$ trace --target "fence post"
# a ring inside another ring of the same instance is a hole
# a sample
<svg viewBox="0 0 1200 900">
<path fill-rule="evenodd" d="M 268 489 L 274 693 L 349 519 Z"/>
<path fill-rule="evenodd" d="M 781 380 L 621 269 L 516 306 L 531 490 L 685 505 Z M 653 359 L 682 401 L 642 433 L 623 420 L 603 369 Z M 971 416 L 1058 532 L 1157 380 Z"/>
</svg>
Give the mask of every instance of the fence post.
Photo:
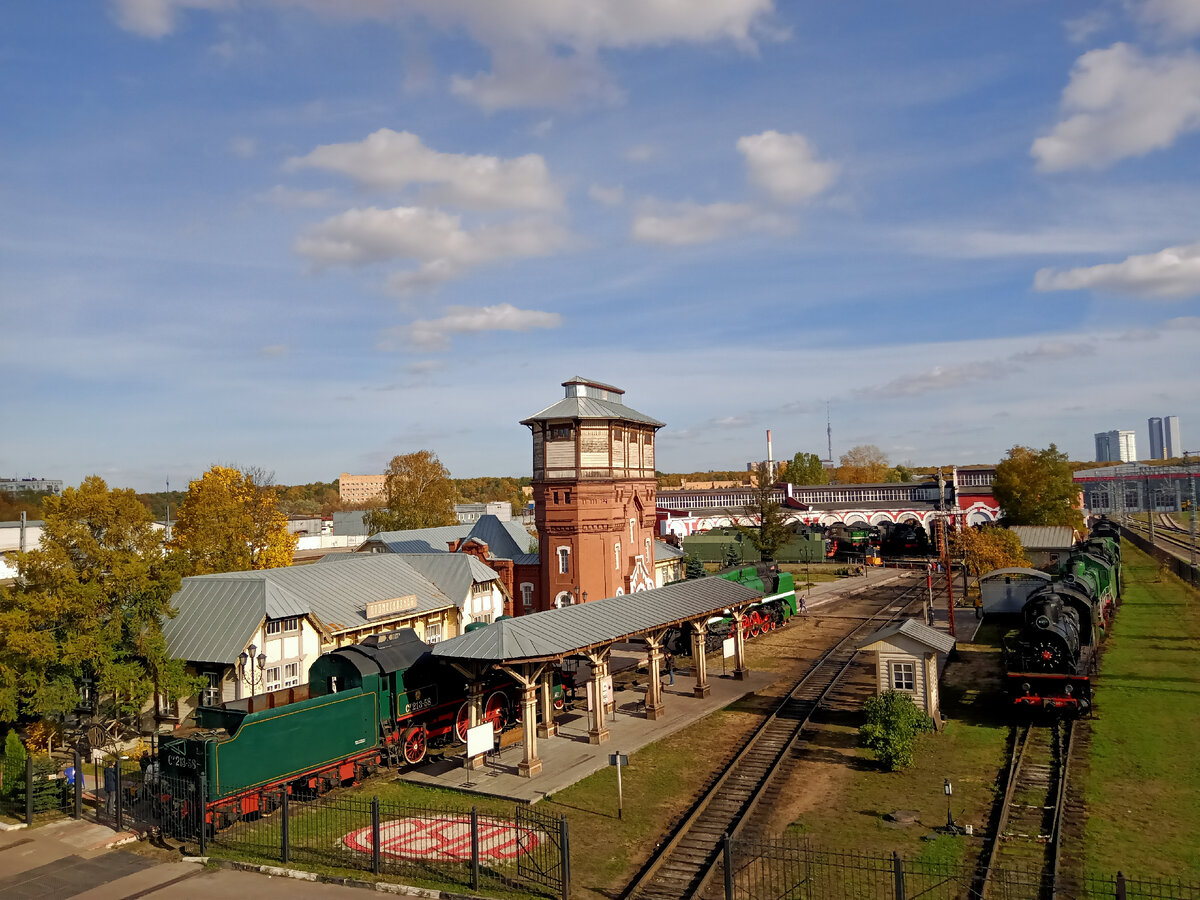
<svg viewBox="0 0 1200 900">
<path fill-rule="evenodd" d="M 33 823 L 33 759 L 31 754 L 26 756 L 25 761 L 25 771 L 24 775 L 25 787 L 25 820 L 27 826 L 32 827 Z"/>
<path fill-rule="evenodd" d="M 725 900 L 733 900 L 733 875 L 732 848 L 730 835 L 726 832 L 722 838 L 722 845 L 724 876 L 724 896 Z"/>
<path fill-rule="evenodd" d="M 906 896 L 905 887 L 904 873 L 902 861 L 897 851 L 893 851 L 894 892 L 895 900 L 905 900 Z"/>
<path fill-rule="evenodd" d="M 83 788 L 84 773 L 82 769 L 82 758 L 77 748 L 74 753 L 74 768 L 75 772 L 74 783 L 74 791 L 73 818 L 77 819 L 82 819 L 82 810 Z"/>
<path fill-rule="evenodd" d="M 1122 871 L 1118 871 L 1116 878 L 1116 900 L 1127 900 L 1125 878 Z"/>
<path fill-rule="evenodd" d="M 372 874 L 379 875 L 381 871 L 381 847 L 380 804 L 378 796 L 374 796 L 372 800 Z"/>
<path fill-rule="evenodd" d="M 290 847 L 289 804 L 290 792 L 286 786 L 282 790 L 281 817 L 281 862 L 286 866 L 290 860 Z"/>
<path fill-rule="evenodd" d="M 562 900 L 568 900 L 570 891 L 570 862 L 569 839 L 569 827 L 566 815 L 560 815 L 560 865 Z"/>
<path fill-rule="evenodd" d="M 471 886 L 473 890 L 478 890 L 480 878 L 479 855 L 479 836 L 477 807 L 473 806 L 471 812 Z"/>
<path fill-rule="evenodd" d="M 206 776 L 202 773 L 199 778 L 198 790 L 199 802 L 198 810 L 199 834 L 199 855 L 203 857 L 206 853 L 208 837 L 207 830 L 207 801 L 208 797 Z"/>
<path fill-rule="evenodd" d="M 115 803 L 116 829 L 118 832 L 123 830 L 124 821 L 123 814 L 123 781 L 122 762 L 121 758 L 118 754 L 114 761 L 116 785 Z"/>
</svg>

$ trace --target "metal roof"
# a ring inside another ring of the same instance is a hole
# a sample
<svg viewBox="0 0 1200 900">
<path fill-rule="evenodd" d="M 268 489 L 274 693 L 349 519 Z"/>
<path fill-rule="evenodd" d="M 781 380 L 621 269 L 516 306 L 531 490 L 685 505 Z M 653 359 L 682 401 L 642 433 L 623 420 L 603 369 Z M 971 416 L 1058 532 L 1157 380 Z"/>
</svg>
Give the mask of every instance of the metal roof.
<svg viewBox="0 0 1200 900">
<path fill-rule="evenodd" d="M 665 423 L 637 411 L 623 404 L 587 397 L 567 397 L 524 419 L 519 424 L 530 425 L 537 421 L 556 419 L 592 419 L 621 420 L 658 427 L 664 427 Z"/>
<path fill-rule="evenodd" d="M 910 618 L 900 623 L 890 625 L 865 638 L 859 645 L 859 649 L 863 649 L 874 643 L 884 641 L 899 634 L 907 637 L 940 652 L 948 653 L 955 647 L 956 641 L 953 637 L 923 624 L 916 619 Z"/>
<path fill-rule="evenodd" d="M 1049 574 L 1040 570 L 1024 567 L 1009 567 L 990 571 L 982 576 L 981 575 L 980 582 L 995 578 L 1017 576 L 1045 581 L 1051 581 L 1053 577 Z"/>
<path fill-rule="evenodd" d="M 652 629 L 703 618 L 733 606 L 749 603 L 761 598 L 761 592 L 716 576 L 681 582 L 661 588 L 505 619 L 434 646 L 433 655 L 453 659 L 518 662 L 561 658 L 591 647 L 628 639 Z"/>
<path fill-rule="evenodd" d="M 457 606 L 452 596 L 467 596 L 452 594 L 399 556 L 383 554 L 350 557 L 340 565 L 293 567 L 188 577 L 170 602 L 179 615 L 164 622 L 163 631 L 171 656 L 193 662 L 233 663 L 264 618 L 312 617 L 326 630 L 336 632 L 367 625 L 366 603 L 416 594 L 417 606 L 405 613 L 419 614 Z"/>
<path fill-rule="evenodd" d="M 490 555 L 498 559 L 514 559 L 518 556 L 527 554 L 532 538 L 526 531 L 524 543 L 519 543 L 511 530 L 495 515 L 485 514 L 478 519 L 467 535 L 467 539 L 477 539 L 487 544 Z"/>
<path fill-rule="evenodd" d="M 508 549 L 519 548 L 520 553 L 525 554 L 532 538 L 524 525 L 516 521 L 502 521 L 494 516 L 484 515 L 476 522 L 426 528 L 381 532 L 367 538 L 360 547 L 359 552 L 370 552 L 371 547 L 382 547 L 391 553 L 426 553 L 435 552 L 448 553 L 450 542 L 468 537 L 478 528 Z M 496 558 L 510 558 L 493 546 L 493 541 L 483 538 Z M 504 541 L 500 534 L 507 534 L 511 544 Z"/>
<path fill-rule="evenodd" d="M 419 573 L 437 585 L 448 595 L 456 599 L 468 597 L 471 586 L 475 583 L 485 583 L 499 579 L 498 574 L 475 557 L 465 554 L 405 554 L 400 557 Z"/>
<path fill-rule="evenodd" d="M 1073 529 L 1068 526 L 1011 526 L 1009 530 L 1016 534 L 1023 548 L 1027 550 L 1059 550 L 1071 548 L 1076 540 Z"/>
<path fill-rule="evenodd" d="M 656 563 L 666 560 L 683 558 L 686 554 L 683 550 L 663 541 L 654 540 L 654 554 Z"/>
</svg>

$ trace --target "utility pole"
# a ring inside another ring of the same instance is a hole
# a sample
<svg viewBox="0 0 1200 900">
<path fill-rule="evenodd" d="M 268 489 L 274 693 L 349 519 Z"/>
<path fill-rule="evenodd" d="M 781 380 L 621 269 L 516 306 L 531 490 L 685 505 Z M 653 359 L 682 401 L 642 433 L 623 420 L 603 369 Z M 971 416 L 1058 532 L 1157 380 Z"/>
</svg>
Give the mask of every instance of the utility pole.
<svg viewBox="0 0 1200 900">
<path fill-rule="evenodd" d="M 1195 475 L 1190 459 L 1191 453 L 1184 451 L 1184 462 L 1188 472 L 1190 503 L 1189 515 L 1190 547 L 1190 563 L 1194 568 L 1197 564 L 1197 499 Z"/>
<path fill-rule="evenodd" d="M 949 526 L 947 518 L 943 517 L 941 521 L 943 526 L 941 530 L 941 558 L 946 580 L 948 604 L 948 622 L 950 635 L 956 638 L 955 613 L 955 602 L 950 564 L 949 545 Z"/>
<path fill-rule="evenodd" d="M 1151 478 L 1151 467 L 1147 466 L 1145 469 L 1145 480 L 1147 519 L 1149 526 L 1149 539 L 1152 549 L 1155 545 L 1154 520 L 1156 513 L 1155 493 L 1152 489 Z"/>
</svg>

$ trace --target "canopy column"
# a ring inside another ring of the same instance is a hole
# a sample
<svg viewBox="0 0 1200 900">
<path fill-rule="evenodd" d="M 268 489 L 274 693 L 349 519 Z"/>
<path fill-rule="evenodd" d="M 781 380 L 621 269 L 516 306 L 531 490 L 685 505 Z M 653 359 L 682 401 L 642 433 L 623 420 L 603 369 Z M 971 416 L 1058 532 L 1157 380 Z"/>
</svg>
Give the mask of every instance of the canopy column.
<svg viewBox="0 0 1200 900">
<path fill-rule="evenodd" d="M 609 738 L 610 733 L 605 724 L 605 706 L 603 689 L 607 672 L 608 648 L 599 653 L 589 653 L 588 658 L 590 663 L 591 677 L 588 684 L 589 710 L 589 742 L 593 744 L 605 743 Z"/>
<path fill-rule="evenodd" d="M 483 720 L 483 707 L 485 690 L 486 686 L 482 679 L 473 679 L 468 686 L 467 704 L 468 720 L 468 728 L 477 727 Z M 487 756 L 482 754 L 471 757 L 464 756 L 464 769 L 473 770 L 483 768 Z"/>
<path fill-rule="evenodd" d="M 553 695 L 553 674 L 548 668 L 541 676 L 539 687 L 539 694 L 541 714 L 541 720 L 537 727 L 537 736 L 541 738 L 547 738 L 558 735 L 558 725 L 554 718 Z"/>
<path fill-rule="evenodd" d="M 747 614 L 744 609 L 735 609 L 734 648 L 735 665 L 733 673 L 734 679 L 743 680 L 749 675 L 745 660 L 745 651 L 746 629 L 748 625 Z"/>
<path fill-rule="evenodd" d="M 706 698 L 710 692 L 710 686 L 707 680 L 706 655 L 707 619 L 702 621 L 690 623 L 691 631 L 693 666 L 696 682 L 693 689 L 693 695 L 697 698 Z"/>
<path fill-rule="evenodd" d="M 662 640 L 665 632 L 660 632 L 653 634 L 647 635 L 649 680 L 645 708 L 645 719 L 656 720 L 665 716 L 665 708 L 662 697 L 661 674 L 661 667 L 664 656 L 662 646 Z"/>
<path fill-rule="evenodd" d="M 542 762 L 537 755 L 537 703 L 538 687 L 535 679 L 521 689 L 521 706 L 524 754 L 522 760 L 518 765 L 518 774 L 525 777 L 532 777 L 542 770 Z"/>
</svg>

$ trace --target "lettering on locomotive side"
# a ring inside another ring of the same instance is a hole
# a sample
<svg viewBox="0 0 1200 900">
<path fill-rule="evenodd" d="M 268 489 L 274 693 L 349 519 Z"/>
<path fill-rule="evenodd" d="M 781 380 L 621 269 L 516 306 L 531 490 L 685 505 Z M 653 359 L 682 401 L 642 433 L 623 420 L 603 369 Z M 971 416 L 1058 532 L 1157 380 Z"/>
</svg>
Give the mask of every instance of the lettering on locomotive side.
<svg viewBox="0 0 1200 900">
<path fill-rule="evenodd" d="M 397 705 L 398 715 L 403 716 L 411 715 L 428 710 L 437 705 L 437 686 L 431 685 L 400 694 L 397 699 Z"/>
<path fill-rule="evenodd" d="M 199 767 L 199 761 L 182 755 L 168 754 L 166 761 L 167 766 L 171 768 L 197 770 Z"/>
</svg>

